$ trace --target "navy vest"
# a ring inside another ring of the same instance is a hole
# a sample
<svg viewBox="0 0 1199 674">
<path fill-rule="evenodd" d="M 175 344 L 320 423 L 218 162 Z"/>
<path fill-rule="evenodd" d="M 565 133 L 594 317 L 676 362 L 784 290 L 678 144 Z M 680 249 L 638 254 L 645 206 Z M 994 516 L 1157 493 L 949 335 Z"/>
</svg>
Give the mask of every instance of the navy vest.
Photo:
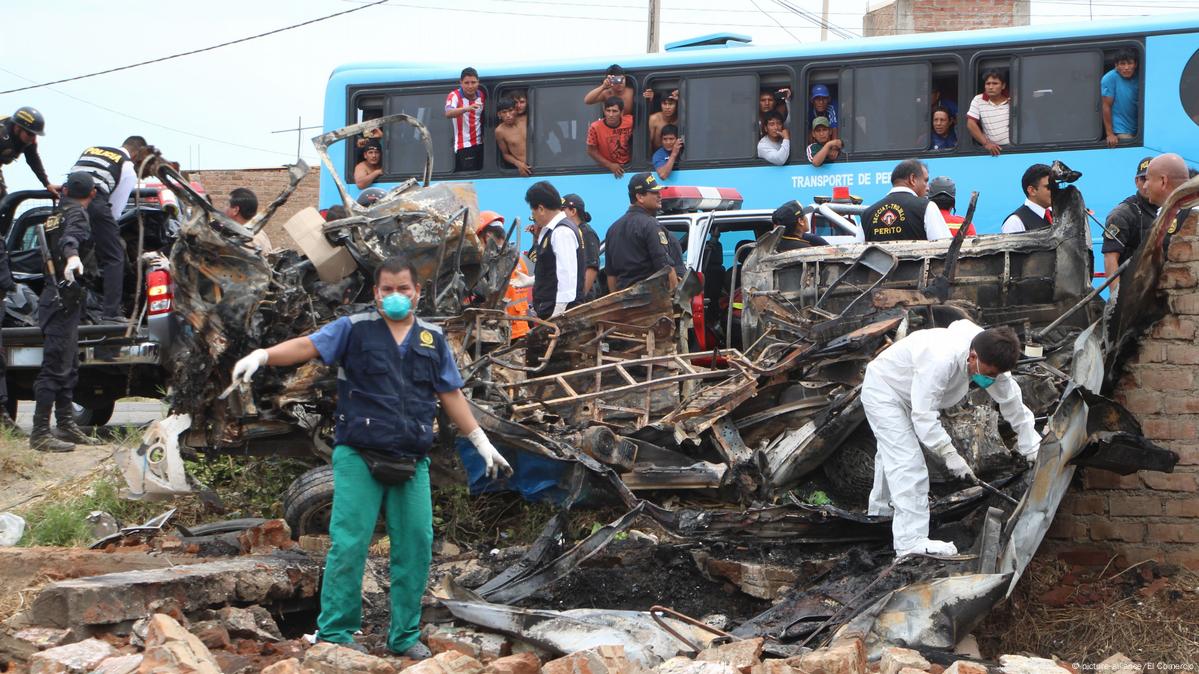
<svg viewBox="0 0 1199 674">
<path fill-rule="evenodd" d="M 369 449 L 401 456 L 420 457 L 427 455 L 433 444 L 433 423 L 436 415 L 437 401 L 434 380 L 440 366 L 440 350 L 445 338 L 438 327 L 417 319 L 406 338 L 408 349 L 402 356 L 387 323 L 375 310 L 351 316 L 352 328 L 338 371 L 338 399 L 336 417 L 335 442 L 359 449 Z"/>
<path fill-rule="evenodd" d="M 551 244 L 553 232 L 547 232 L 539 246 L 534 246 L 537 251 L 534 269 L 534 282 L 532 296 L 532 303 L 537 316 L 547 320 L 552 313 L 556 303 L 558 284 L 556 265 L 556 256 Z M 565 227 L 574 235 L 577 246 L 576 251 L 576 288 L 575 299 L 570 306 L 577 304 L 582 299 L 585 264 L 583 244 L 578 227 L 568 218 L 563 218 L 554 228 Z"/>
<path fill-rule="evenodd" d="M 1026 231 L 1033 231 L 1041 229 L 1046 229 L 1051 227 L 1051 223 L 1042 216 L 1039 216 L 1025 204 L 1003 219 L 1005 221 L 1013 215 L 1017 216 L 1024 225 Z"/>
<path fill-rule="evenodd" d="M 862 221 L 866 242 L 912 240 L 923 240 L 927 239 L 924 223 L 924 216 L 929 202 L 927 198 L 920 197 L 908 192 L 891 192 L 865 212 Z"/>
</svg>

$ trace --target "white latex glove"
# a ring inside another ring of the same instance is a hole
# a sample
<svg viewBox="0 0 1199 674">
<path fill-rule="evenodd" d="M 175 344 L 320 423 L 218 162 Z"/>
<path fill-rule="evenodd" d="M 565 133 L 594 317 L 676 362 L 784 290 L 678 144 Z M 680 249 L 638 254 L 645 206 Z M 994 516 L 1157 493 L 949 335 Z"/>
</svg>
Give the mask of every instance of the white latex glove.
<svg viewBox="0 0 1199 674">
<path fill-rule="evenodd" d="M 232 380 L 236 382 L 240 379 L 243 383 L 249 383 L 252 377 L 260 367 L 266 365 L 268 358 L 268 352 L 264 349 L 257 349 L 248 355 L 239 360 L 235 365 L 232 376 Z"/>
<path fill-rule="evenodd" d="M 946 470 L 955 478 L 973 481 L 977 479 L 969 466 L 963 458 L 955 449 L 951 443 L 947 443 L 933 451 L 943 459 Z"/>
<path fill-rule="evenodd" d="M 84 272 L 84 267 L 79 256 L 73 255 L 68 258 L 63 270 L 63 274 L 66 280 L 72 283 L 76 282 L 76 273 L 81 274 Z"/>
<path fill-rule="evenodd" d="M 485 471 L 488 478 L 495 479 L 501 471 L 504 475 L 509 475 L 513 472 L 511 466 L 498 451 L 487 437 L 482 428 L 477 428 L 466 436 L 485 463 Z"/>
<path fill-rule="evenodd" d="M 534 278 L 531 276 L 515 270 L 509 284 L 515 288 L 521 289 L 533 286 L 534 284 Z"/>
<path fill-rule="evenodd" d="M 170 266 L 169 259 L 160 253 L 156 252 L 148 252 L 143 254 L 142 261 L 152 270 L 167 270 Z"/>
<path fill-rule="evenodd" d="M 559 315 L 565 312 L 567 308 L 567 303 L 556 303 L 552 313 L 551 318 Z"/>
</svg>

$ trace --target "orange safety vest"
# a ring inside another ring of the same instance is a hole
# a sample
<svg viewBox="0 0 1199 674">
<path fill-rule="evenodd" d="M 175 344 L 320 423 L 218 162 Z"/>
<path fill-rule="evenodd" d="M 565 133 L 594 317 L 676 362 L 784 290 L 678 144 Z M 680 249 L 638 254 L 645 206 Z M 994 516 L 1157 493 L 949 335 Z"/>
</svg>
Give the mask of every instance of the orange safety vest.
<svg viewBox="0 0 1199 674">
<path fill-rule="evenodd" d="M 505 294 L 505 304 L 507 313 L 512 316 L 528 316 L 529 304 L 532 298 L 532 287 L 518 288 L 513 286 L 511 282 L 517 280 L 517 273 L 528 275 L 528 267 L 523 255 L 521 255 Z M 527 321 L 513 321 L 511 325 L 511 339 L 517 339 L 528 333 L 529 327 Z"/>
<path fill-rule="evenodd" d="M 964 217 L 952 214 L 946 209 L 940 209 L 944 219 L 950 231 L 951 235 L 956 235 L 961 225 L 964 221 Z M 968 226 L 966 234 L 974 237 L 975 233 L 973 222 Z"/>
</svg>

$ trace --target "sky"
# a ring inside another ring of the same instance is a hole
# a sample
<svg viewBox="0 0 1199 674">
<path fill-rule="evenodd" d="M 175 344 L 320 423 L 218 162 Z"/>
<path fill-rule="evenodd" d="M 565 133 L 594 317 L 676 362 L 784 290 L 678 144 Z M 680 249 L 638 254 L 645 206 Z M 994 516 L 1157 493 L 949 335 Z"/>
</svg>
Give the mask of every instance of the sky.
<svg viewBox="0 0 1199 674">
<path fill-rule="evenodd" d="M 118 145 L 127 135 L 141 135 L 186 169 L 224 169 L 278 166 L 295 160 L 297 133 L 275 131 L 320 124 L 325 83 L 331 70 L 342 63 L 369 60 L 440 62 L 474 66 L 486 75 L 487 64 L 543 59 L 548 51 L 572 58 L 645 53 L 647 0 L 390 0 L 382 6 L 365 6 L 375 0 L 207 0 L 201 4 L 154 0 L 61 0 L 6 8 L 6 34 L 0 44 L 0 91 L 71 77 L 207 47 L 353 9 L 358 11 L 251 41 L 118 72 L 0 96 L 0 116 L 28 104 L 40 109 L 47 119 L 47 132 L 38 145 L 51 180 L 59 183 L 82 150 L 91 145 Z M 662 0 L 661 44 L 708 33 L 728 31 L 751 35 L 755 45 L 820 41 L 820 29 L 812 22 L 784 8 L 779 0 Z M 1199 0 L 1160 0 L 1152 4 L 1110 0 L 1031 0 L 1032 24 L 1180 12 L 1199 12 Z M 859 35 L 868 0 L 831 0 L 829 23 L 850 34 Z M 10 190 L 39 187 L 23 160 L 2 168 Z M 317 159 L 309 140 L 318 129 L 304 131 L 301 154 L 310 165 Z M 785 0 L 788 4 L 818 15 L 822 0 Z"/>
</svg>

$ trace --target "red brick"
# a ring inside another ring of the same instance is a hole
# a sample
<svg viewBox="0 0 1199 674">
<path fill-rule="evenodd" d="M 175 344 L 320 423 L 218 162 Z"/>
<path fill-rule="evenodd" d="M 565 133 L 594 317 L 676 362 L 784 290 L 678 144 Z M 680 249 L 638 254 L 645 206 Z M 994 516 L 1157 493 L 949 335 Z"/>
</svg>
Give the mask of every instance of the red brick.
<svg viewBox="0 0 1199 674">
<path fill-rule="evenodd" d="M 1115 522 L 1108 520 L 1098 520 L 1090 524 L 1090 534 L 1092 539 L 1098 541 L 1108 541 L 1141 542 L 1145 540 L 1145 524 L 1138 522 Z"/>
<path fill-rule="evenodd" d="M 696 660 L 703 661 L 717 662 L 729 665 L 743 674 L 749 674 L 750 670 L 760 662 L 763 647 L 764 639 L 759 637 L 730 643 L 705 649 L 696 656 Z"/>
<path fill-rule="evenodd" d="M 1191 396 L 1180 396 L 1176 395 L 1172 396 L 1167 395 L 1162 397 L 1162 412 L 1169 415 L 1186 414 L 1195 414 L 1199 413 L 1199 397 Z M 1145 414 L 1133 412 L 1135 414 Z"/>
<path fill-rule="evenodd" d="M 1163 396 L 1157 391 L 1145 389 L 1132 389 L 1123 391 L 1119 397 L 1120 401 L 1129 411 L 1138 416 L 1158 413 L 1163 407 Z"/>
<path fill-rule="evenodd" d="M 1191 241 L 1183 239 L 1184 240 L 1172 240 L 1167 250 L 1167 260 L 1174 262 L 1189 262 L 1197 259 L 1196 254 L 1197 249 Z"/>
<path fill-rule="evenodd" d="M 547 662 L 541 667 L 541 674 L 607 674 L 607 668 L 603 661 L 596 652 L 589 650 L 584 650 Z"/>
<path fill-rule="evenodd" d="M 1194 379 L 1192 373 L 1192 368 L 1180 367 L 1168 365 L 1148 366 L 1139 369 L 1139 380 L 1142 387 L 1161 391 L 1166 390 L 1190 390 L 1194 385 Z"/>
<path fill-rule="evenodd" d="M 1120 552 L 1125 564 L 1128 565 L 1140 563 L 1149 560 L 1160 561 L 1164 561 L 1165 557 L 1165 553 L 1161 546 L 1120 546 Z M 1151 537 L 1149 542 L 1153 542 Z"/>
<path fill-rule="evenodd" d="M 529 651 L 500 658 L 488 664 L 484 670 L 483 674 L 538 674 L 541 664 L 537 656 Z"/>
<path fill-rule="evenodd" d="M 1177 365 L 1188 365 L 1199 364 L 1199 346 L 1193 344 L 1171 343 L 1167 345 L 1167 354 L 1168 362 Z"/>
<path fill-rule="evenodd" d="M 1086 524 L 1070 516 L 1058 516 L 1053 523 L 1047 532 L 1047 536 L 1054 539 L 1067 540 L 1085 540 L 1088 535 L 1088 530 Z"/>
<path fill-rule="evenodd" d="M 1151 439 L 1162 439 L 1166 440 L 1175 439 L 1194 439 L 1196 435 L 1196 427 L 1192 420 L 1185 418 L 1178 418 L 1156 417 L 1145 421 L 1142 425 L 1145 436 Z"/>
<path fill-rule="evenodd" d="M 1164 342 L 1153 340 L 1149 340 L 1141 343 L 1138 349 L 1129 361 L 1133 364 L 1143 364 L 1168 363 L 1167 346 L 1168 342 Z"/>
<path fill-rule="evenodd" d="M 1068 492 L 1059 508 L 1059 512 L 1069 512 L 1078 515 L 1101 515 L 1106 513 L 1106 496 L 1095 494 L 1083 494 L 1075 492 Z"/>
<path fill-rule="evenodd" d="M 1168 491 L 1193 492 L 1197 491 L 1195 475 L 1187 473 L 1165 473 L 1146 471 L 1141 471 L 1139 475 L 1147 487 L 1157 490 Z"/>
<path fill-rule="evenodd" d="M 1057 557 L 1068 564 L 1087 567 L 1102 567 L 1107 565 L 1115 555 L 1109 547 L 1082 543 L 1077 545 L 1062 548 L 1057 551 Z"/>
<path fill-rule="evenodd" d="M 1196 326 L 1193 321 L 1179 318 L 1177 316 L 1167 315 L 1155 323 L 1150 333 L 1151 337 L 1162 339 L 1174 339 L 1193 340 L 1196 335 Z"/>
<path fill-rule="evenodd" d="M 1189 292 L 1171 294 L 1168 298 L 1168 304 L 1171 312 L 1175 314 L 1194 315 L 1199 314 L 1199 293 Z"/>
<path fill-rule="evenodd" d="M 1162 514 L 1162 505 L 1160 497 L 1150 496 L 1135 496 L 1113 495 L 1108 499 L 1109 511 L 1112 516 L 1158 516 Z"/>
<path fill-rule="evenodd" d="M 1174 524 L 1149 522 L 1148 528 L 1147 541 L 1162 543 L 1199 543 L 1199 528 L 1192 523 L 1182 524 Z"/>
<path fill-rule="evenodd" d="M 1199 550 L 1192 546 L 1186 548 L 1174 550 L 1166 550 L 1165 557 L 1166 562 L 1179 565 L 1195 571 L 1199 571 Z"/>
<path fill-rule="evenodd" d="M 1089 468 L 1084 471 L 1083 481 L 1085 489 L 1135 489 L 1143 487 L 1139 476 L 1135 474 L 1124 476 L 1109 471 L 1093 468 Z"/>
<path fill-rule="evenodd" d="M 1193 498 L 1170 499 L 1164 502 L 1165 511 L 1165 515 L 1171 517 L 1180 517 L 1199 518 L 1199 500 Z"/>
<path fill-rule="evenodd" d="M 1159 288 L 1168 289 L 1175 289 L 1194 288 L 1196 285 L 1196 278 L 1194 273 L 1188 263 L 1167 263 L 1163 269 L 1159 281 Z"/>
</svg>

